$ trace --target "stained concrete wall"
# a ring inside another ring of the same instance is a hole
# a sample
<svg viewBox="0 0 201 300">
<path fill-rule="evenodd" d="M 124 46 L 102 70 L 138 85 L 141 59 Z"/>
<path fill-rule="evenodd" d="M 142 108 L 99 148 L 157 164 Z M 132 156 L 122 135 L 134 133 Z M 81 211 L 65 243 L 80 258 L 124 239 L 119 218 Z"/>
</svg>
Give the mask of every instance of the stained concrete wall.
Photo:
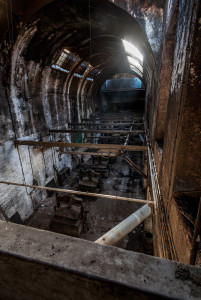
<svg viewBox="0 0 201 300">
<path fill-rule="evenodd" d="M 71 157 L 66 155 L 60 160 L 55 149 L 47 149 L 43 151 L 29 147 L 23 147 L 15 148 L 13 141 L 18 138 L 29 139 L 35 139 L 42 138 L 44 141 L 54 139 L 55 137 L 50 137 L 48 131 L 51 128 L 67 127 L 67 122 L 71 121 L 71 103 L 67 99 L 64 87 L 66 79 L 66 74 L 52 69 L 49 67 L 43 68 L 40 63 L 32 61 L 28 62 L 24 59 L 23 52 L 26 48 L 32 32 L 28 31 L 23 36 L 19 36 L 14 48 L 11 56 L 7 45 L 2 46 L 3 51 L 1 57 L 1 80 L 0 84 L 1 102 L 1 139 L 0 154 L 1 158 L 0 173 L 0 177 L 2 181 L 20 182 L 20 183 L 33 184 L 33 179 L 40 185 L 45 185 L 54 178 L 56 182 L 57 180 L 55 169 L 59 170 L 67 166 L 71 168 Z M 17 210 L 23 220 L 27 219 L 44 199 L 46 196 L 46 192 L 41 192 L 31 189 L 1 185 L 0 194 L 0 205 L 9 219 Z M 22 88 L 25 72 L 29 77 L 32 99 L 25 101 Z M 63 136 L 63 141 L 70 141 L 70 136 Z M 11 59 L 12 63 L 8 60 Z"/>
</svg>

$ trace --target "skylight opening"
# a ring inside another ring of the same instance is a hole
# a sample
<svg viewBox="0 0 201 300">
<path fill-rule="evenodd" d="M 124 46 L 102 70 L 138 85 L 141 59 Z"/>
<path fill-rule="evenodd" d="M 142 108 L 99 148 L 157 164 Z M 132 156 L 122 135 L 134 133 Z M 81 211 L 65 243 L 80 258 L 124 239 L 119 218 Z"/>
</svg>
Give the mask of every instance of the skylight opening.
<svg viewBox="0 0 201 300">
<path fill-rule="evenodd" d="M 62 65 L 63 67 L 65 61 L 68 60 L 67 64 L 65 64 L 65 66 L 70 67 L 69 64 L 71 61 L 71 64 L 76 62 L 78 59 L 77 57 L 68 50 L 67 49 L 63 49 L 56 63 L 51 66 L 53 69 L 57 69 L 58 70 L 66 73 L 70 73 L 71 72 L 67 69 L 62 68 Z M 87 62 L 85 61 L 80 64 L 80 68 L 84 70 L 83 72 L 79 72 L 79 69 L 78 72 L 73 74 L 73 76 L 83 79 L 84 77 L 84 72 L 86 72 L 89 68 L 93 67 Z M 93 81 L 93 78 L 87 77 L 86 79 L 90 81 Z M 95 70 L 95 72 L 97 71 L 99 70 Z M 82 74 L 79 74 L 80 73 Z"/>
<path fill-rule="evenodd" d="M 126 53 L 130 54 L 131 56 L 135 56 L 137 58 L 141 61 L 143 62 L 143 56 L 139 50 L 133 45 L 129 42 L 125 40 L 122 40 L 123 45 Z"/>
<path fill-rule="evenodd" d="M 122 40 L 122 41 L 124 48 L 125 51 L 127 55 L 128 62 L 132 71 L 134 71 L 140 75 L 144 74 L 143 73 L 143 56 L 139 50 L 133 45 L 129 42 L 125 40 Z"/>
<path fill-rule="evenodd" d="M 57 66 L 61 67 L 65 61 L 68 55 L 69 54 L 64 51 L 63 50 L 59 58 L 56 63 Z"/>
<path fill-rule="evenodd" d="M 63 50 L 62 51 L 56 63 L 55 64 L 56 66 L 61 67 L 62 67 L 65 61 L 67 60 L 71 62 L 75 62 L 77 61 L 77 57 L 69 52 L 69 51 L 65 49 Z"/>
<path fill-rule="evenodd" d="M 143 72 L 143 70 L 142 66 L 139 62 L 139 61 L 135 59 L 135 58 L 131 56 L 127 56 L 130 66 L 133 66 L 140 70 L 140 72 Z"/>
</svg>

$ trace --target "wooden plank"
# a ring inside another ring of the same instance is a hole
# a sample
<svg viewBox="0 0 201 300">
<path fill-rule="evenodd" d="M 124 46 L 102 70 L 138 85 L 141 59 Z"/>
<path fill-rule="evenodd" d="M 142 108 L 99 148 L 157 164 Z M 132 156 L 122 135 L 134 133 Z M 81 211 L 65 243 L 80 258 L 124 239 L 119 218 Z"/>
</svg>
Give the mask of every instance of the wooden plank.
<svg viewBox="0 0 201 300">
<path fill-rule="evenodd" d="M 153 204 L 153 201 L 146 200 L 140 199 L 131 198 L 118 196 L 101 194 L 85 192 L 72 190 L 58 188 L 54 188 L 48 187 L 31 185 L 16 183 L 17 182 L 12 182 L 0 181 L 0 184 L 4 184 L 9 185 L 19 186 L 37 189 L 45 190 L 49 190 L 57 192 L 63 192 L 71 194 L 84 195 L 84 196 L 95 197 L 111 199 L 118 200 L 134 202 L 140 203 L 144 203 Z"/>
<path fill-rule="evenodd" d="M 54 129 L 50 129 L 49 132 L 52 133 L 116 133 L 129 134 L 136 135 L 144 133 L 144 130 L 135 130 L 131 131 L 127 130 L 111 130 L 107 129 L 103 130 L 96 130 L 92 129 L 88 130 L 82 129 L 66 129 L 60 130 Z"/>
<path fill-rule="evenodd" d="M 121 145 L 107 144 L 103 144 L 83 143 L 75 143 L 55 142 L 45 142 L 41 141 L 25 140 L 15 140 L 14 143 L 16 145 L 27 145 L 32 146 L 51 147 L 63 147 L 61 148 L 68 147 L 80 148 L 99 149 L 113 149 L 131 151 L 147 151 L 147 147 L 146 146 L 128 145 Z"/>
</svg>

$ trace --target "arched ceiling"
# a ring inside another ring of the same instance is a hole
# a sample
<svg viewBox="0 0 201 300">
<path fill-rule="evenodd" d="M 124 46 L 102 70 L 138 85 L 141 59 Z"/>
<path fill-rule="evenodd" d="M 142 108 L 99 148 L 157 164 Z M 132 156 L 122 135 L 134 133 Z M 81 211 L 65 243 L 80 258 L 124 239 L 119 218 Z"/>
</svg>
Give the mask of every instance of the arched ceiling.
<svg viewBox="0 0 201 300">
<path fill-rule="evenodd" d="M 125 52 L 122 43 L 122 39 L 128 40 L 138 48 L 142 53 L 144 57 L 144 80 L 146 83 L 146 73 L 155 68 L 153 54 L 145 33 L 137 21 L 124 10 L 107 0 L 75 0 L 35 1 L 30 4 L 30 1 L 20 1 L 13 1 L 13 10 L 21 19 L 24 15 L 24 31 L 32 27 L 36 27 L 35 33 L 32 39 L 28 41 L 23 54 L 27 61 L 34 60 L 32 61 L 40 62 L 42 66 L 51 66 L 56 54 L 63 49 L 67 49 L 72 53 L 79 57 L 82 61 L 87 61 L 95 68 L 100 65 L 101 77 L 105 80 L 116 73 L 131 72 Z M 103 85 L 101 79 L 99 86 Z M 1 3 L 6 1 L 0 0 Z"/>
</svg>

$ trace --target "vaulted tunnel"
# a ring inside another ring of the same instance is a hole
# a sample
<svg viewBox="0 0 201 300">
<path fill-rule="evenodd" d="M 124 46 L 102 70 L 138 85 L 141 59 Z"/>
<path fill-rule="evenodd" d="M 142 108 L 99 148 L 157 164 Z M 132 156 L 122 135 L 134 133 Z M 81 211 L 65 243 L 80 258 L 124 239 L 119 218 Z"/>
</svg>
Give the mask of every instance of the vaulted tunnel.
<svg viewBox="0 0 201 300">
<path fill-rule="evenodd" d="M 164 299 L 169 298 L 200 299 L 200 241 L 201 215 L 200 94 L 200 21 L 201 5 L 199 1 L 156 0 L 152 1 L 142 0 L 68 0 L 18 1 L 0 0 L 0 160 L 0 253 L 2 260 L 0 267 L 2 278 L 0 286 L 4 299 L 20 299 L 24 297 L 43 299 L 64 299 L 68 296 L 72 298 L 96 299 L 104 297 L 108 299 L 139 299 Z M 17 292 L 7 288 L 8 281 Z M 36 280 L 30 283 L 30 272 Z M 20 292 L 23 284 L 25 293 Z M 42 282 L 44 288 L 38 288 Z"/>
<path fill-rule="evenodd" d="M 67 2 L 63 3 L 62 2 L 48 4 L 39 11 L 32 19 L 32 23 L 26 31 L 22 33 L 22 38 L 18 40 L 19 45 L 16 50 L 14 56 L 15 69 L 16 69 L 14 81 L 18 81 L 17 83 L 20 89 L 22 84 L 20 80 L 18 72 L 22 72 L 20 66 L 26 64 L 26 68 L 31 81 L 32 94 L 33 100 L 39 88 L 38 81 L 43 85 L 41 78 L 45 77 L 44 80 L 46 92 L 54 90 L 55 94 L 55 99 L 60 99 L 62 93 L 68 100 L 73 97 L 78 103 L 84 99 L 93 99 L 94 106 L 97 106 L 99 102 L 100 88 L 105 81 L 117 73 L 127 73 L 136 74 L 135 69 L 131 70 L 122 41 L 123 40 L 128 40 L 137 47 L 144 57 L 143 66 L 143 73 L 140 78 L 149 85 L 151 76 L 150 69 L 154 73 L 155 66 L 152 51 L 145 34 L 138 23 L 127 13 L 115 5 L 105 1 L 98 2 L 94 1 L 90 2 L 90 6 L 83 2 Z M 62 65 L 63 73 L 54 71 L 51 66 L 56 64 L 61 54 L 65 49 L 70 53 L 64 61 Z M 34 74 L 34 81 L 31 77 L 34 71 L 39 72 Z M 122 24 L 120 31 L 118 24 Z M 81 117 L 78 112 L 77 118 Z M 68 72 L 67 77 L 64 71 Z M 54 86 L 49 85 L 52 82 Z M 30 40 L 30 33 L 32 37 Z"/>
</svg>

